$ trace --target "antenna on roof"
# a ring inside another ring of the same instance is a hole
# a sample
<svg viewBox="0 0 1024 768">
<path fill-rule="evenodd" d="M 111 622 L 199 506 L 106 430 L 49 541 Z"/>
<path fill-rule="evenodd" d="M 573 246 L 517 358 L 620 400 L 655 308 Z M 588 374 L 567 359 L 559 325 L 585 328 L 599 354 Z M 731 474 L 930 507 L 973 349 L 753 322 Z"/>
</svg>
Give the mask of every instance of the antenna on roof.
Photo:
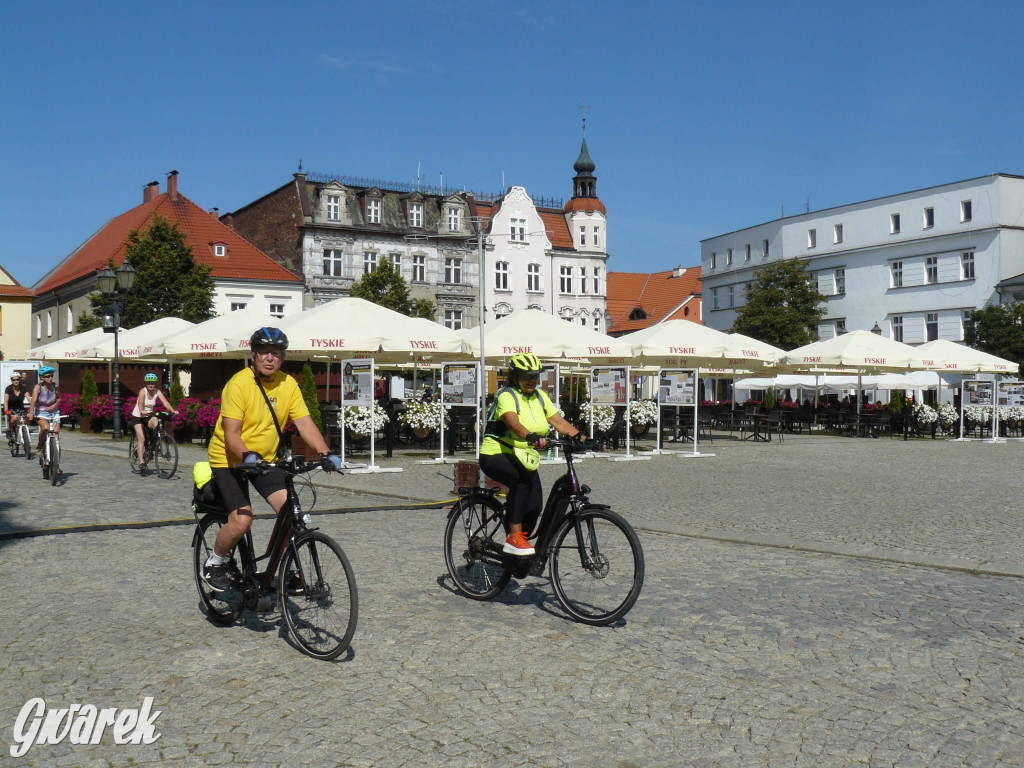
<svg viewBox="0 0 1024 768">
<path fill-rule="evenodd" d="M 805 208 L 805 212 L 808 212 L 809 214 L 809 196 L 806 201 Z"/>
<path fill-rule="evenodd" d="M 302 173 L 303 169 L 302 158 L 299 158 L 298 169 L 297 168 L 298 173 Z"/>
</svg>

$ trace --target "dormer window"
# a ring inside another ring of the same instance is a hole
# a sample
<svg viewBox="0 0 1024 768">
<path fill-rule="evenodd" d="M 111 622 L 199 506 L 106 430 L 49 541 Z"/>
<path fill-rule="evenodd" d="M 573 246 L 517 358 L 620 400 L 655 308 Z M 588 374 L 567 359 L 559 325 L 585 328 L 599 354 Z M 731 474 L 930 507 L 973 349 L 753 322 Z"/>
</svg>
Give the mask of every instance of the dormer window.
<svg viewBox="0 0 1024 768">
<path fill-rule="evenodd" d="M 214 243 L 213 248 L 214 256 L 219 257 L 225 257 L 227 253 L 227 248 L 226 244 L 222 243 Z"/>
<path fill-rule="evenodd" d="M 461 231 L 461 209 L 454 206 L 448 206 L 448 221 L 449 231 L 456 232 Z"/>
<path fill-rule="evenodd" d="M 368 224 L 380 224 L 381 220 L 381 200 L 377 199 L 366 199 L 366 220 Z"/>
<path fill-rule="evenodd" d="M 415 202 L 411 202 L 408 207 L 409 217 L 409 227 L 422 228 L 423 224 L 423 203 Z"/>
<path fill-rule="evenodd" d="M 327 195 L 327 217 L 329 221 L 340 221 L 340 195 Z"/>
<path fill-rule="evenodd" d="M 647 313 L 640 307 L 636 307 L 631 311 L 629 316 L 629 320 L 633 321 L 644 320 L 648 317 Z"/>
</svg>

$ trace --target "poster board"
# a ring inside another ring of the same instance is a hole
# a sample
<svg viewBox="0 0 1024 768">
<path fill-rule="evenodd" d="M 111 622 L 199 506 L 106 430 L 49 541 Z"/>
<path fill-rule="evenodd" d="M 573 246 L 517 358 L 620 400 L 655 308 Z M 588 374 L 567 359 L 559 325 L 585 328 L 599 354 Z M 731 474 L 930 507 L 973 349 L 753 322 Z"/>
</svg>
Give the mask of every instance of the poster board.
<svg viewBox="0 0 1024 768">
<path fill-rule="evenodd" d="M 361 358 L 342 361 L 342 383 L 341 404 L 343 408 L 349 406 L 372 406 L 373 402 L 374 367 L 372 358 Z"/>
<path fill-rule="evenodd" d="M 623 405 L 627 404 L 629 384 L 628 367 L 593 367 L 591 378 L 591 402 L 596 405 Z"/>
<path fill-rule="evenodd" d="M 465 406 L 476 407 L 478 400 L 478 363 L 443 363 L 442 368 L 442 403 L 446 406 Z"/>
<path fill-rule="evenodd" d="M 1001 381 L 998 386 L 997 393 L 997 404 L 1001 406 L 1024 406 L 1024 382 L 1018 381 Z"/>
<path fill-rule="evenodd" d="M 965 440 L 963 433 L 965 417 L 963 412 L 967 406 L 994 406 L 996 397 L 996 383 L 992 381 L 964 380 L 962 383 L 961 396 L 960 433 L 959 440 Z M 993 408 L 992 439 L 998 434 L 996 421 L 998 409 Z"/>
<path fill-rule="evenodd" d="M 659 387 L 658 402 L 662 405 L 692 406 L 696 404 L 696 370 L 662 369 L 659 373 Z"/>
</svg>

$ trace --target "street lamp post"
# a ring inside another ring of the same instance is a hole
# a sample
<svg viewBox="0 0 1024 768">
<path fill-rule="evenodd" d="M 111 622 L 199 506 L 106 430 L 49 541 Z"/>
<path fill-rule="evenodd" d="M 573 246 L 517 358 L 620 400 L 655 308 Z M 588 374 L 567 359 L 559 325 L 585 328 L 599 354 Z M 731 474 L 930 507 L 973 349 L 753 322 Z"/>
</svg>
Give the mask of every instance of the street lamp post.
<svg viewBox="0 0 1024 768">
<path fill-rule="evenodd" d="M 118 296 L 118 288 L 123 293 L 131 289 L 135 278 L 135 271 L 126 258 L 114 273 L 109 266 L 97 272 L 97 286 L 108 303 L 104 313 L 103 330 L 114 333 L 113 384 L 113 430 L 112 439 L 121 440 L 121 405 L 119 375 L 119 354 L 118 333 L 121 320 L 120 313 L 123 307 L 123 299 Z"/>
</svg>

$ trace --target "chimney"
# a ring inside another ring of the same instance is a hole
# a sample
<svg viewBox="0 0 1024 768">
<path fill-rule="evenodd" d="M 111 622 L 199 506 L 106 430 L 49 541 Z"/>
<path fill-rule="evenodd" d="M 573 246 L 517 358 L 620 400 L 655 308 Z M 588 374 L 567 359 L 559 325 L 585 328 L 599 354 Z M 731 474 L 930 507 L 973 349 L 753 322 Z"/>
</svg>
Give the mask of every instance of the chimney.
<svg viewBox="0 0 1024 768">
<path fill-rule="evenodd" d="M 156 181 L 152 181 L 144 187 L 144 193 L 143 202 L 148 203 L 160 194 L 159 183 Z"/>
<path fill-rule="evenodd" d="M 673 269 L 672 278 L 674 279 L 679 278 L 686 272 L 686 268 L 680 267 L 682 266 L 678 266 Z"/>
<path fill-rule="evenodd" d="M 178 173 L 176 170 L 172 170 L 168 175 L 167 192 L 169 200 L 174 201 L 178 201 L 178 190 L 177 177 Z"/>
<path fill-rule="evenodd" d="M 213 218 L 218 219 L 219 219 L 219 208 L 217 207 L 213 207 L 209 212 Z"/>
</svg>

